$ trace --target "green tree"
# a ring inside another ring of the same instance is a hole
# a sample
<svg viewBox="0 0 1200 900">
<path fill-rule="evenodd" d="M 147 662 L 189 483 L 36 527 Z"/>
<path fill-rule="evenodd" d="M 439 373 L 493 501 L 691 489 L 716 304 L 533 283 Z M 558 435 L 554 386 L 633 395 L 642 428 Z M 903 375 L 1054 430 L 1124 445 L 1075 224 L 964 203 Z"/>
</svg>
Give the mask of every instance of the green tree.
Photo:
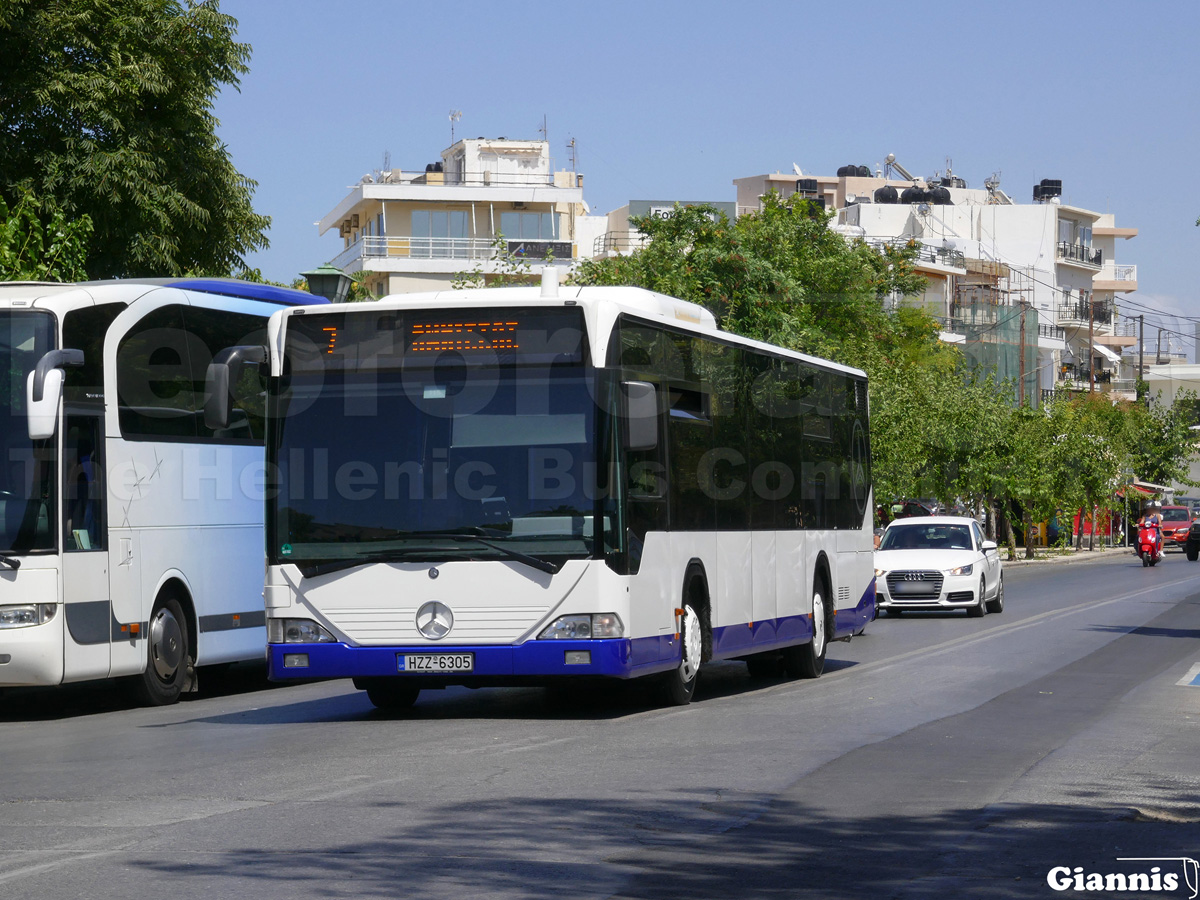
<svg viewBox="0 0 1200 900">
<path fill-rule="evenodd" d="M 75 281 L 86 279 L 85 260 L 93 224 L 88 216 L 70 219 L 51 201 L 39 201 L 30 191 L 22 191 L 12 209 L 0 198 L 0 280 Z"/>
<path fill-rule="evenodd" d="M 217 138 L 212 106 L 220 86 L 237 87 L 250 53 L 250 46 L 234 41 L 236 20 L 219 12 L 217 0 L 73 0 L 69 3 L 40 0 L 8 0 L 0 6 L 0 198 L 15 206 L 22 184 L 61 208 L 69 219 L 91 218 L 94 228 L 85 265 L 91 278 L 175 274 L 193 271 L 222 276 L 245 268 L 245 254 L 266 247 L 269 218 L 253 213 L 251 198 L 255 183 L 235 171 L 226 148 Z"/>
</svg>

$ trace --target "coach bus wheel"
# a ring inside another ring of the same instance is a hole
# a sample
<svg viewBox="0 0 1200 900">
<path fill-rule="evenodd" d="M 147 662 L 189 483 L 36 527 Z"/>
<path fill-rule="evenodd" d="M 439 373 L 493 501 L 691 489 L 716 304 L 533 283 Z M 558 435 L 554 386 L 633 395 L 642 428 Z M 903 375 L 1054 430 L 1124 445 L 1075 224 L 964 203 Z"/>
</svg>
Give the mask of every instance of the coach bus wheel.
<svg viewBox="0 0 1200 900">
<path fill-rule="evenodd" d="M 825 662 L 827 645 L 826 610 L 822 592 L 823 584 L 819 581 L 814 588 L 812 599 L 811 618 L 813 629 L 813 637 L 807 644 L 785 648 L 782 653 L 786 673 L 792 677 L 817 678 L 822 674 Z"/>
<path fill-rule="evenodd" d="M 157 600 L 150 619 L 147 636 L 147 666 L 134 683 L 138 699 L 146 705 L 157 706 L 172 704 L 177 701 L 190 674 L 191 658 L 186 621 L 180 602 L 174 596 L 166 595 Z"/>
<path fill-rule="evenodd" d="M 682 659 L 679 666 L 661 676 L 661 684 L 663 697 L 667 705 L 680 706 L 689 704 L 694 694 L 703 653 L 704 639 L 704 624 L 702 618 L 691 601 L 684 601 L 680 627 Z"/>
<path fill-rule="evenodd" d="M 401 711 L 409 709 L 414 705 L 420 692 L 419 688 L 399 678 L 370 679 L 363 686 L 371 703 L 378 709 L 386 711 Z"/>
</svg>

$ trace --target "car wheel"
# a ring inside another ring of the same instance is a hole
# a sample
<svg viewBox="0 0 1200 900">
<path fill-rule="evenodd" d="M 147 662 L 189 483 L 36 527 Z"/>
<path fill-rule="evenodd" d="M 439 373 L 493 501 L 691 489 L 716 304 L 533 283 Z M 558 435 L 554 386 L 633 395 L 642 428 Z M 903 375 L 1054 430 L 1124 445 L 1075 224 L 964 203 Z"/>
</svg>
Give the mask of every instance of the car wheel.
<svg viewBox="0 0 1200 900">
<path fill-rule="evenodd" d="M 988 602 L 987 609 L 988 613 L 999 613 L 1003 612 L 1004 606 L 1004 586 L 1003 575 L 1001 574 L 998 580 L 996 595 L 992 600 Z"/>
<path fill-rule="evenodd" d="M 982 617 L 986 615 L 987 609 L 985 595 L 986 584 L 985 578 L 981 576 L 979 587 L 978 600 L 976 604 L 968 609 L 968 617 Z"/>
<path fill-rule="evenodd" d="M 1191 562 L 1195 562 L 1200 556 L 1200 547 L 1194 547 L 1189 543 L 1186 547 L 1185 554 L 1186 552 L 1186 558 Z"/>
</svg>

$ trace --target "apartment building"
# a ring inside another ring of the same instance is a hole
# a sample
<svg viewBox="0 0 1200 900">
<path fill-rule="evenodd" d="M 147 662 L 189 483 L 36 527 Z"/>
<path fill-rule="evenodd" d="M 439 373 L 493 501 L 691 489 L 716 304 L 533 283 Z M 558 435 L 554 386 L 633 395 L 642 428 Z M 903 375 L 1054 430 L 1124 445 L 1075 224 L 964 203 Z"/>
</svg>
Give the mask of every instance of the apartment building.
<svg viewBox="0 0 1200 900">
<path fill-rule="evenodd" d="M 371 272 L 366 285 L 377 295 L 449 288 L 458 274 L 481 272 L 485 277 L 498 271 L 497 249 L 530 261 L 532 273 L 539 273 L 546 258 L 567 266 L 590 254 L 595 237 L 603 228 L 603 217 L 589 217 L 583 198 L 583 176 L 573 171 L 554 171 L 547 140 L 461 139 L 440 153 L 440 158 L 416 171 L 393 169 L 365 175 L 318 224 L 320 235 L 336 231 L 343 245 L 331 263 L 348 274 Z"/>
<path fill-rule="evenodd" d="M 1136 228 L 1118 227 L 1113 216 L 1062 203 L 1062 182 L 1048 179 L 1033 187 L 1031 203 L 1019 203 L 1001 189 L 999 176 L 989 177 L 981 188 L 971 188 L 948 168 L 928 178 L 914 177 L 890 157 L 884 167 L 844 166 L 833 176 L 777 173 L 736 179 L 738 213 L 761 209 L 761 197 L 773 189 L 785 198 L 797 194 L 837 213 L 832 226 L 842 233 L 875 244 L 919 244 L 919 270 L 930 280 L 924 296 L 903 301 L 920 304 L 943 323 L 943 337 L 972 348 L 977 360 L 1018 381 L 1018 398 L 1034 402 L 1053 390 L 1116 392 L 1133 397 L 1135 372 L 1122 364 L 1121 351 L 1137 341 L 1133 320 L 1121 317 L 1117 298 L 1137 289 L 1137 266 L 1117 261 L 1117 243 L 1137 236 Z"/>
<path fill-rule="evenodd" d="M 590 254 L 595 258 L 631 253 L 644 247 L 647 241 L 646 235 L 632 225 L 631 219 L 649 216 L 664 218 L 673 214 L 676 207 L 709 206 L 726 215 L 731 222 L 736 216 L 736 204 L 726 201 L 670 200 L 654 200 L 632 200 L 624 206 L 610 212 L 604 218 L 604 230 L 594 240 Z"/>
</svg>

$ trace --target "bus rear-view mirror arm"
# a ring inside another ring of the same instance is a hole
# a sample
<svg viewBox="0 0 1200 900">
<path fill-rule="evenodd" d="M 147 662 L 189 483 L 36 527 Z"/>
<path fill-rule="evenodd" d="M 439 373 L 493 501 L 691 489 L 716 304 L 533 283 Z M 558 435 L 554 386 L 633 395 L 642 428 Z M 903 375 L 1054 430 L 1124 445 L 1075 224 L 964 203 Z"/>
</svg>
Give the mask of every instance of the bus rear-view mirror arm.
<svg viewBox="0 0 1200 900">
<path fill-rule="evenodd" d="M 240 345 L 227 348 L 219 352 L 207 368 L 205 384 L 204 422 L 207 427 L 214 430 L 228 428 L 231 406 L 231 389 L 237 383 L 243 364 L 263 364 L 267 359 L 267 348 L 260 345 Z"/>
<path fill-rule="evenodd" d="M 63 366 L 81 366 L 84 362 L 84 352 L 77 349 L 62 349 L 47 352 L 38 362 L 33 372 L 28 375 L 26 387 L 27 398 L 27 421 L 30 440 L 48 439 L 55 434 L 65 375 Z"/>
<path fill-rule="evenodd" d="M 626 421 L 625 450 L 649 450 L 658 446 L 658 396 L 656 387 L 652 383 L 637 381 L 627 381 L 623 383 L 624 411 Z"/>
</svg>

